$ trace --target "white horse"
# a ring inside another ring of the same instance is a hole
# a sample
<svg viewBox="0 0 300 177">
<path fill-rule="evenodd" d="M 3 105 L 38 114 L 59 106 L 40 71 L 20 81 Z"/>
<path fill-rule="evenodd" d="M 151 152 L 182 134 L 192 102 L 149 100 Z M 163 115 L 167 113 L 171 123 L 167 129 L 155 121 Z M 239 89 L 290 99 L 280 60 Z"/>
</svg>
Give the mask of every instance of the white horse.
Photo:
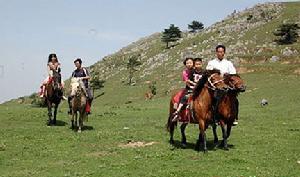
<svg viewBox="0 0 300 177">
<path fill-rule="evenodd" d="M 72 112 L 72 116 L 71 121 L 72 125 L 72 129 L 74 129 L 76 125 L 78 126 L 78 132 L 80 133 L 83 126 L 83 121 L 87 116 L 85 109 L 86 108 L 87 96 L 86 90 L 84 84 L 80 78 L 73 78 L 75 77 L 71 78 L 71 96 L 74 98 L 71 100 Z M 77 125 L 77 121 L 78 115 L 79 113 L 79 120 L 78 125 Z"/>
</svg>

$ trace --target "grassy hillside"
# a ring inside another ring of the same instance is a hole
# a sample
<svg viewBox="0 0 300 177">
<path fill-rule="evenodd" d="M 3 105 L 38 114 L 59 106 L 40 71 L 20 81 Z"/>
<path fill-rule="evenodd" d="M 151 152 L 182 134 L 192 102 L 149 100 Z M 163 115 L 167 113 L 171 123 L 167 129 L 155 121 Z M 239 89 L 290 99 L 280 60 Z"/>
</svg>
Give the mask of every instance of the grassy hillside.
<svg viewBox="0 0 300 177">
<path fill-rule="evenodd" d="M 110 97 L 124 95 L 113 92 L 117 89 L 119 93 L 128 92 L 129 96 L 121 100 L 125 102 L 139 99 L 143 99 L 144 94 L 148 91 L 149 82 L 155 82 L 158 90 L 158 97 L 169 96 L 169 93 L 173 90 L 183 86 L 180 80 L 180 73 L 183 68 L 182 59 L 186 53 L 192 53 L 196 56 L 201 56 L 206 61 L 214 57 L 214 47 L 219 43 L 225 44 L 228 48 L 227 57 L 233 61 L 240 73 L 253 72 L 269 71 L 274 69 L 278 72 L 286 72 L 291 74 L 295 74 L 299 73 L 299 67 L 300 59 L 298 54 L 300 50 L 299 42 L 291 45 L 277 45 L 274 41 L 274 36 L 272 32 L 281 24 L 286 21 L 295 22 L 299 22 L 300 18 L 300 14 L 298 10 L 300 6 L 299 2 L 291 3 L 275 3 L 261 4 L 247 10 L 229 15 L 226 19 L 207 28 L 202 32 L 195 34 L 184 33 L 182 38 L 177 45 L 170 49 L 165 49 L 165 44 L 160 41 L 161 34 L 157 33 L 136 42 L 114 54 L 106 57 L 97 63 L 91 66 L 92 73 L 99 72 L 99 77 L 106 80 L 105 88 L 101 91 L 107 93 L 103 96 L 103 100 L 111 101 Z M 128 86 L 128 72 L 125 66 L 130 55 L 141 55 L 140 60 L 143 64 L 139 67 L 139 71 L 135 73 L 135 78 L 136 86 Z M 278 56 L 281 60 L 276 63 L 269 62 L 272 56 Z M 297 51 L 295 54 L 288 56 L 283 55 L 285 50 Z M 247 20 L 250 14 L 253 16 L 251 20 Z"/>
<path fill-rule="evenodd" d="M 65 103 L 60 109 L 58 116 L 60 126 L 50 127 L 45 126 L 47 115 L 46 109 L 36 108 L 26 105 L 8 103 L 0 105 L 1 124 L 0 135 L 0 176 L 6 177 L 13 176 L 52 176 L 131 176 L 242 176 L 246 177 L 253 176 L 281 176 L 295 177 L 300 174 L 300 143 L 299 139 L 300 133 L 300 118 L 298 112 L 299 108 L 300 78 L 293 75 L 278 73 L 252 73 L 242 76 L 248 82 L 248 91 L 240 95 L 240 124 L 233 128 L 232 135 L 229 140 L 230 150 L 214 149 L 209 148 L 208 154 L 199 153 L 194 150 L 198 132 L 197 126 L 191 125 L 187 128 L 188 149 L 181 149 L 179 144 L 180 138 L 179 128 L 175 133 L 176 143 L 175 147 L 169 145 L 168 140 L 169 136 L 165 129 L 169 101 L 167 97 L 157 98 L 147 102 L 139 100 L 129 104 L 124 104 L 124 97 L 120 98 L 120 105 L 111 104 L 109 100 L 103 101 L 97 100 L 93 108 L 93 113 L 87 123 L 84 131 L 80 134 L 74 132 L 70 129 L 69 118 L 66 113 L 67 109 Z M 211 130 L 208 128 L 208 146 L 211 147 L 213 139 Z M 262 108 L 259 103 L 262 98 L 268 99 L 269 105 Z M 127 96 L 131 93 L 119 91 Z M 144 144 L 149 146 L 141 147 L 135 147 Z"/>
</svg>

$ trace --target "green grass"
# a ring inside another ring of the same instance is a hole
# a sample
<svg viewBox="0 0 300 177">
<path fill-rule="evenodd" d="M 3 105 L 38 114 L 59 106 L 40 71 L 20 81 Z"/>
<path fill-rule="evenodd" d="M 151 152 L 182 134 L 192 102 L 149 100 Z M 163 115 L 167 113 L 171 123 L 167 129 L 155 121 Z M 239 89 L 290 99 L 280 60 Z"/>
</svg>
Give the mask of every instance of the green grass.
<svg viewBox="0 0 300 177">
<path fill-rule="evenodd" d="M 189 144 L 187 149 L 176 148 L 168 144 L 169 136 L 165 129 L 169 97 L 162 97 L 149 101 L 137 99 L 130 104 L 124 104 L 131 93 L 130 88 L 123 88 L 118 103 L 115 95 L 105 95 L 96 99 L 89 122 L 85 123 L 88 129 L 79 134 L 69 130 L 69 118 L 66 114 L 66 103 L 63 104 L 58 115 L 58 119 L 68 124 L 63 126 L 45 127 L 47 113 L 46 109 L 34 108 L 29 105 L 19 104 L 13 102 L 0 105 L 1 124 L 0 135 L 0 176 L 111 176 L 231 176 L 299 176 L 300 172 L 299 156 L 300 118 L 299 113 L 300 83 L 299 76 L 271 72 L 267 74 L 257 73 L 243 75 L 248 87 L 247 92 L 240 95 L 240 125 L 233 128 L 232 135 L 229 140 L 231 147 L 228 152 L 221 149 L 210 150 L 207 154 L 197 152 L 193 149 L 197 138 L 198 132 L 197 126 L 189 125 L 187 129 L 187 136 Z M 156 142 L 150 146 L 135 148 L 119 147 L 129 141 Z M 262 107 L 258 104 L 262 98 L 269 99 L 269 106 Z M 212 142 L 212 131 L 208 129 L 208 141 Z M 178 128 L 174 137 L 179 141 L 180 135 Z M 114 88 L 108 84 L 106 90 Z"/>
</svg>

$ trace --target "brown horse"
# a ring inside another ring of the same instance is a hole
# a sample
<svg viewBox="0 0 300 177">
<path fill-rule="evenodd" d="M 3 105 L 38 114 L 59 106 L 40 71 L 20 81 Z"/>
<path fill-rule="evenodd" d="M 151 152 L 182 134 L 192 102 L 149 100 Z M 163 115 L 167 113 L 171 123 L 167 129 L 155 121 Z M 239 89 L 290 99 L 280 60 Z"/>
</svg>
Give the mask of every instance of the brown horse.
<svg viewBox="0 0 300 177">
<path fill-rule="evenodd" d="M 51 78 L 51 82 L 46 84 L 45 87 L 46 92 L 45 96 L 45 100 L 47 104 L 48 110 L 48 118 L 47 125 L 49 126 L 53 124 L 54 125 L 56 125 L 56 120 L 58 105 L 60 104 L 63 94 L 62 90 L 60 86 L 61 81 L 61 77 L 60 72 L 53 71 L 53 77 Z M 54 111 L 52 115 L 52 107 L 54 103 Z M 53 119 L 52 121 L 52 116 L 54 113 Z"/>
<path fill-rule="evenodd" d="M 203 145 L 203 151 L 207 153 L 206 136 L 206 128 L 207 130 L 209 124 L 211 124 L 215 126 L 212 116 L 212 107 L 214 96 L 215 91 L 221 92 L 225 92 L 226 91 L 228 86 L 225 83 L 223 78 L 220 73 L 220 72 L 214 70 L 210 72 L 214 74 L 212 74 L 208 77 L 207 82 L 205 82 L 201 79 L 194 90 L 193 97 L 194 102 L 193 103 L 193 108 L 195 113 L 195 117 L 196 117 L 199 123 L 199 128 L 200 132 L 199 134 L 199 138 L 196 145 L 196 150 L 200 151 L 200 147 L 202 143 Z M 214 137 L 215 139 L 215 143 L 216 141 L 216 137 Z"/>
<path fill-rule="evenodd" d="M 87 118 L 86 110 L 87 96 L 87 95 L 84 84 L 81 79 L 76 78 L 72 78 L 71 80 L 71 84 L 72 92 L 74 92 L 75 93 L 73 99 L 71 100 L 72 110 L 72 114 L 71 125 L 73 130 L 75 129 L 75 125 L 76 126 L 78 126 L 78 132 L 80 133 L 83 126 L 83 122 L 84 118 Z M 79 114 L 79 120 L 78 125 L 77 124 L 78 112 Z"/>
<path fill-rule="evenodd" d="M 234 74 L 236 75 L 227 75 L 224 80 L 227 85 L 229 86 L 229 90 L 224 94 L 222 95 L 220 100 L 217 104 L 217 108 L 216 115 L 220 121 L 220 125 L 222 129 L 223 139 L 221 145 L 225 150 L 228 150 L 227 139 L 229 138 L 234 120 L 238 119 L 238 111 L 239 103 L 237 97 L 240 92 L 244 92 L 246 88 L 244 81 L 239 77 L 241 76 Z M 214 129 L 214 136 L 217 137 L 216 132 Z"/>
<path fill-rule="evenodd" d="M 227 87 L 224 83 L 223 78 L 221 77 L 219 72 L 213 71 L 206 71 L 199 82 L 194 90 L 192 108 L 195 116 L 196 120 L 192 120 L 192 123 L 198 123 L 200 130 L 199 140 L 198 140 L 196 149 L 200 150 L 200 140 L 202 139 L 204 140 L 203 136 L 205 136 L 205 131 L 208 125 L 211 121 L 211 111 L 213 95 L 214 90 L 223 90 Z M 174 105 L 173 97 L 170 102 L 169 119 L 168 117 L 167 128 L 170 133 L 170 143 L 173 144 L 174 142 L 173 136 L 175 127 L 177 124 L 177 122 L 172 122 L 172 117 L 173 113 L 176 109 Z M 185 129 L 188 123 L 189 122 L 185 122 L 181 125 L 182 145 L 184 147 L 186 146 L 186 142 Z M 182 113 L 181 116 L 190 116 L 189 111 L 183 110 L 186 111 Z M 206 139 L 203 143 L 206 151 Z"/>
</svg>

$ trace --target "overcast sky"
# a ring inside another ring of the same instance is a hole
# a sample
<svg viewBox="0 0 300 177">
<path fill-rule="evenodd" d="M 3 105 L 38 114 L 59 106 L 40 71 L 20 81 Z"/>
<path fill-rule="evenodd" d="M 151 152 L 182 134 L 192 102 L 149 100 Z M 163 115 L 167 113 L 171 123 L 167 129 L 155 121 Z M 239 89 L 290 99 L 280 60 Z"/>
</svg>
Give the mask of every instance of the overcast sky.
<svg viewBox="0 0 300 177">
<path fill-rule="evenodd" d="M 235 10 L 240 11 L 248 7 L 251 7 L 258 3 L 271 2 L 263 0 L 212 0 L 208 1 L 196 0 L 25 0 L 0 0 L 0 83 L 1 88 L 0 97 L 0 103 L 7 100 L 21 96 L 28 95 L 37 91 L 41 82 L 46 76 L 46 64 L 49 53 L 56 53 L 62 65 L 62 72 L 65 79 L 70 76 L 73 69 L 73 60 L 78 57 L 82 58 L 85 66 L 91 65 L 105 56 L 112 53 L 142 37 L 161 31 L 172 23 L 179 27 L 183 30 L 187 29 L 187 24 L 194 20 L 202 21 L 206 27 L 222 19 Z"/>
</svg>

